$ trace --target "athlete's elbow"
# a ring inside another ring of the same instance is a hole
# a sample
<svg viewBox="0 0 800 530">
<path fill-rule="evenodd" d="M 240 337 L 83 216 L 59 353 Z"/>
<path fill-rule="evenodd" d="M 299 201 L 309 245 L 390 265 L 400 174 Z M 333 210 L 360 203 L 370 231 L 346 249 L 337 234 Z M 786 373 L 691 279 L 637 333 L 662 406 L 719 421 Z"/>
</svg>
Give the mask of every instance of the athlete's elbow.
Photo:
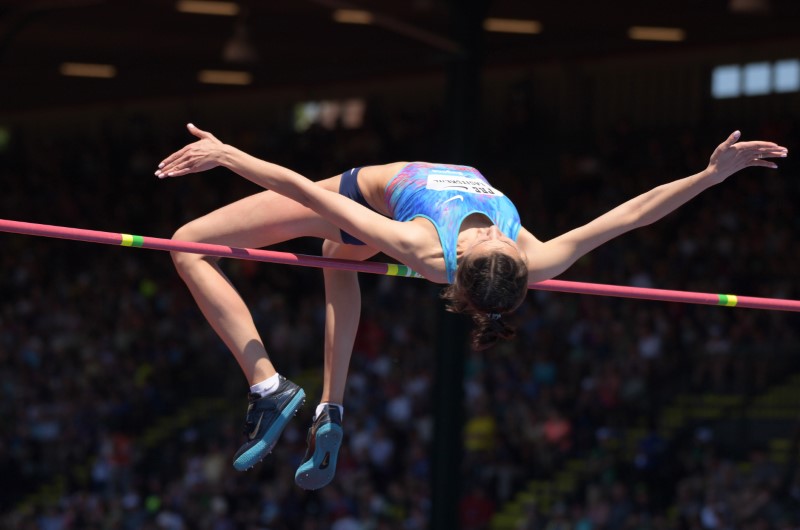
<svg viewBox="0 0 800 530">
<path fill-rule="evenodd" d="M 397 238 L 394 243 L 395 248 L 403 255 L 417 255 L 417 245 L 415 240 L 410 237 L 404 235 Z"/>
<path fill-rule="evenodd" d="M 647 226 L 652 224 L 656 222 L 661 217 L 650 212 L 647 213 L 641 213 L 634 218 L 631 222 L 631 226 L 634 228 L 639 228 Z"/>
</svg>

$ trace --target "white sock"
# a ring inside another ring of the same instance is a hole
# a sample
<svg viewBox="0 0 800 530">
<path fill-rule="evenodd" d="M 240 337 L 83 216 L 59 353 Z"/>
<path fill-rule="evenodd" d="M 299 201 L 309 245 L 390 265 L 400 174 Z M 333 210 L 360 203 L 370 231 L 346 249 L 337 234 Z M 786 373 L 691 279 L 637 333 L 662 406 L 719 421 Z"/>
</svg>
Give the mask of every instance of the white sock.
<svg viewBox="0 0 800 530">
<path fill-rule="evenodd" d="M 343 418 L 343 405 L 339 404 L 326 402 L 327 403 L 321 403 L 316 407 L 314 419 L 318 417 L 324 409 L 324 406 L 328 405 L 329 406 L 333 406 L 337 407 L 340 413 L 340 419 Z"/>
<path fill-rule="evenodd" d="M 272 376 L 260 382 L 255 384 L 250 387 L 250 392 L 258 394 L 263 397 L 270 394 L 274 393 L 277 389 L 280 383 L 279 378 L 279 374 L 276 373 Z"/>
</svg>

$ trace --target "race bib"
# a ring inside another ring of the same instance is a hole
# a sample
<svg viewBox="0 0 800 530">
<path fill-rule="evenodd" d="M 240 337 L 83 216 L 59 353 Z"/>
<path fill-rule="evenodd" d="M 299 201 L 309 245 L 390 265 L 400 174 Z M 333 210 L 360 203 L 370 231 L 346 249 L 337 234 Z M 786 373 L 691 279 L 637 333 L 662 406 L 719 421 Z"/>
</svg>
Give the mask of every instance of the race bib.
<svg viewBox="0 0 800 530">
<path fill-rule="evenodd" d="M 431 170 L 427 178 L 426 188 L 431 190 L 440 191 L 457 191 L 475 194 L 480 194 L 498 196 L 504 196 L 501 192 L 480 179 L 472 176 L 468 173 L 452 170 Z"/>
</svg>

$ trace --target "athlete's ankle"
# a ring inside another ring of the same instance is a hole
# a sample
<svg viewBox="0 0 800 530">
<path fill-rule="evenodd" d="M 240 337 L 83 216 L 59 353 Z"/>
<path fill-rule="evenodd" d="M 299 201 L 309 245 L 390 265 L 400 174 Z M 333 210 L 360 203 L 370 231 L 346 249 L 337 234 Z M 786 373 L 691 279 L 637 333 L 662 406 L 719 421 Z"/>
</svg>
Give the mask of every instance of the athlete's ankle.
<svg viewBox="0 0 800 530">
<path fill-rule="evenodd" d="M 275 392 L 279 386 L 280 383 L 279 374 L 275 372 L 275 374 L 255 384 L 250 387 L 250 392 L 257 394 L 263 397 L 271 394 Z"/>
<path fill-rule="evenodd" d="M 340 418 L 344 417 L 343 416 L 344 408 L 342 404 L 335 403 L 331 402 L 321 402 L 316 408 L 314 418 L 317 418 L 324 410 L 326 406 L 331 407 L 335 407 L 338 409 Z"/>
</svg>

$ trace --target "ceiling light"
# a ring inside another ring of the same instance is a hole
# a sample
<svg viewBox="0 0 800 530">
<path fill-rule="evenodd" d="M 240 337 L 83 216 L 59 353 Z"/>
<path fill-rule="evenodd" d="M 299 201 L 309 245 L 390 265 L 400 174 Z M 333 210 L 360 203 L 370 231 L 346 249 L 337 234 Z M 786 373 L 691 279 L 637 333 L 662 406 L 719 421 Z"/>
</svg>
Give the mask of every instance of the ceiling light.
<svg viewBox="0 0 800 530">
<path fill-rule="evenodd" d="M 373 15 L 369 11 L 353 9 L 338 9 L 333 12 L 333 17 L 336 22 L 354 24 L 371 24 L 374 19 Z"/>
<path fill-rule="evenodd" d="M 752 13 L 766 13 L 770 11 L 771 7 L 770 0 L 729 0 L 729 11 L 736 13 L 743 13 L 747 14 Z"/>
<path fill-rule="evenodd" d="M 65 76 L 78 77 L 105 78 L 112 78 L 116 76 L 116 70 L 115 66 L 106 64 L 82 63 L 66 62 L 60 65 L 59 70 L 61 74 Z"/>
<path fill-rule="evenodd" d="M 539 34 L 542 30 L 542 24 L 535 20 L 514 19 L 496 18 L 486 18 L 484 22 L 483 26 L 486 31 L 507 33 L 530 34 Z"/>
<path fill-rule="evenodd" d="M 201 70 L 198 75 L 198 81 L 207 84 L 243 85 L 248 85 L 252 83 L 252 74 L 248 72 L 244 71 L 216 70 Z"/>
<path fill-rule="evenodd" d="M 203 0 L 179 0 L 176 4 L 177 11 L 184 13 L 212 15 L 225 16 L 235 16 L 239 14 L 240 9 L 238 4 L 234 2 Z"/>
<path fill-rule="evenodd" d="M 635 40 L 663 41 L 674 42 L 684 41 L 686 37 L 685 31 L 680 28 L 660 27 L 634 26 L 628 29 L 628 35 L 630 39 Z"/>
</svg>

